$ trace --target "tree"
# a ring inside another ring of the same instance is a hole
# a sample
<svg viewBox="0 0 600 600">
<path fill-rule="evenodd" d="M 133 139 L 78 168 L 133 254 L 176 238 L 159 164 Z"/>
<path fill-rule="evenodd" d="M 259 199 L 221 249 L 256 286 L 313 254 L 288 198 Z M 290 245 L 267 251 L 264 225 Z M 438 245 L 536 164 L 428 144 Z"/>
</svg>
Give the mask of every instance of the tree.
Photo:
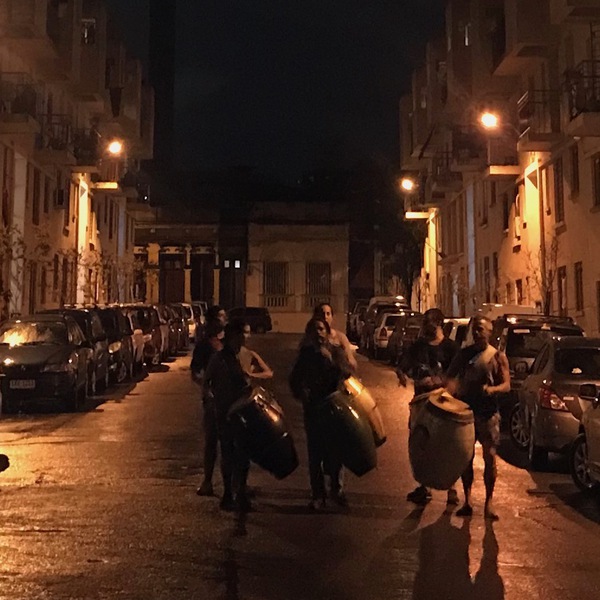
<svg viewBox="0 0 600 600">
<path fill-rule="evenodd" d="M 557 281 L 557 276 L 560 254 L 559 237 L 555 233 L 536 251 L 528 251 L 525 253 L 526 261 L 526 266 L 528 274 L 527 280 L 531 288 L 539 297 L 542 309 L 544 315 L 549 315 L 552 308 L 552 299 L 555 282 Z"/>
</svg>

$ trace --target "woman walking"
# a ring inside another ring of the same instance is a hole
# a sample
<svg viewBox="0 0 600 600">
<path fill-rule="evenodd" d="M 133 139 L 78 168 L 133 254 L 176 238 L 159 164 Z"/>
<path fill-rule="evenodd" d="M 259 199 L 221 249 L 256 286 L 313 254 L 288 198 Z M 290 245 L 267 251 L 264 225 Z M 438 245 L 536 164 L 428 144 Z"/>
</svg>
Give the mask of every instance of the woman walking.
<svg viewBox="0 0 600 600">
<path fill-rule="evenodd" d="M 313 318 L 308 322 L 297 360 L 290 376 L 289 382 L 294 397 L 302 401 L 304 410 L 304 420 L 307 440 L 311 493 L 311 500 L 309 507 L 313 510 L 322 510 L 326 507 L 325 472 L 329 473 L 332 483 L 332 497 L 337 504 L 345 506 L 347 503 L 340 489 L 336 488 L 341 464 L 328 442 L 328 437 L 323 415 L 328 396 L 335 392 L 343 381 L 351 374 L 343 349 L 330 343 L 331 328 L 324 318 Z"/>
</svg>

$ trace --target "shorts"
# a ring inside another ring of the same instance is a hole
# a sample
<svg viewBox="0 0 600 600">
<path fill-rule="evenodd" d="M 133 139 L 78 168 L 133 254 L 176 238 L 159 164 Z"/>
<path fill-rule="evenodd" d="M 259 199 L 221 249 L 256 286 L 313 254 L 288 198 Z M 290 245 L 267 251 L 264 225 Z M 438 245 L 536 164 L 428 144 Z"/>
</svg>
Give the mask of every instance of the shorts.
<svg viewBox="0 0 600 600">
<path fill-rule="evenodd" d="M 490 417 L 475 416 L 474 424 L 475 426 L 475 439 L 483 445 L 498 447 L 500 440 L 500 417 L 499 413 L 496 413 Z"/>
</svg>

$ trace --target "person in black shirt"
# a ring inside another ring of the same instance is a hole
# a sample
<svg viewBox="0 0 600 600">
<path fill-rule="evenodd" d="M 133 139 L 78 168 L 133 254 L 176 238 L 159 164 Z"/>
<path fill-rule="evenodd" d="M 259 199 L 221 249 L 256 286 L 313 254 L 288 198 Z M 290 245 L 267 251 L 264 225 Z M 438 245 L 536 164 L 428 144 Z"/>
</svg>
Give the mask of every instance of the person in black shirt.
<svg viewBox="0 0 600 600">
<path fill-rule="evenodd" d="M 497 350 L 489 344 L 492 333 L 492 324 L 486 317 L 478 316 L 473 319 L 473 344 L 461 350 L 454 359 L 448 370 L 448 390 L 459 399 L 468 404 L 474 413 L 475 421 L 475 437 L 482 445 L 484 464 L 484 480 L 486 492 L 485 509 L 485 518 L 492 520 L 499 520 L 493 506 L 492 501 L 496 478 L 496 455 L 500 434 L 500 418 L 498 410 L 497 397 L 510 392 L 510 374 L 508 360 L 505 354 Z M 473 512 L 471 501 L 471 490 L 474 478 L 473 459 L 462 477 L 465 499 L 464 505 L 457 511 L 457 515 L 470 517 Z"/>
<path fill-rule="evenodd" d="M 408 377 L 413 379 L 415 397 L 429 392 L 444 386 L 446 382 L 446 372 L 458 351 L 456 343 L 445 337 L 442 329 L 444 318 L 443 312 L 435 307 L 426 311 L 423 316 L 423 323 L 419 337 L 405 354 L 398 368 L 397 373 L 400 385 L 406 386 Z M 425 504 L 431 500 L 431 493 L 425 486 L 420 485 L 407 495 L 407 500 L 419 504 Z M 451 488 L 448 492 L 447 500 L 448 504 L 458 504 L 458 497 L 455 489 Z"/>
<path fill-rule="evenodd" d="M 192 380 L 202 387 L 205 372 L 212 355 L 221 350 L 223 346 L 224 328 L 226 314 L 223 308 L 217 305 L 209 308 L 206 316 L 207 320 L 203 336 L 195 345 L 190 367 Z M 203 419 L 204 441 L 203 457 L 204 475 L 203 481 L 197 491 L 200 496 L 214 496 L 212 480 L 217 456 L 218 436 L 215 410 L 213 397 L 205 394 L 202 398 L 203 408 Z"/>
<path fill-rule="evenodd" d="M 298 356 L 289 379 L 290 388 L 294 397 L 303 402 L 305 428 L 307 441 L 310 481 L 312 496 L 309 506 L 312 510 L 323 510 L 326 506 L 326 494 L 324 476 L 326 470 L 331 478 L 333 501 L 344 507 L 346 502 L 340 502 L 340 491 L 335 487 L 339 479 L 339 473 L 341 466 L 328 442 L 328 433 L 322 423 L 322 410 L 327 402 L 327 397 L 336 391 L 340 385 L 351 373 L 351 367 L 347 361 L 343 347 L 330 343 L 330 326 L 324 318 L 313 318 L 308 322 Z"/>
</svg>

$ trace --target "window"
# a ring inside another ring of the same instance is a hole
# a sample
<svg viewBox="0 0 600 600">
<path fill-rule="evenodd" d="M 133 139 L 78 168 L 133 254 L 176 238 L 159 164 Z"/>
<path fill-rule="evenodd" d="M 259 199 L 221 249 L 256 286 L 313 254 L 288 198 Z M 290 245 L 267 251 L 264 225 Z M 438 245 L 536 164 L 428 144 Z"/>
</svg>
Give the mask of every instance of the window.
<svg viewBox="0 0 600 600">
<path fill-rule="evenodd" d="M 593 178 L 593 200 L 594 206 L 600 206 L 600 153 L 592 158 Z"/>
<path fill-rule="evenodd" d="M 484 226 L 488 224 L 488 199 L 485 194 L 481 194 L 481 216 L 480 223 L 483 227 Z"/>
<path fill-rule="evenodd" d="M 571 196 L 576 196 L 579 192 L 580 183 L 579 170 L 579 148 L 577 143 L 571 147 L 570 152 L 570 169 L 571 181 L 570 179 Z"/>
<path fill-rule="evenodd" d="M 510 197 L 508 193 L 504 193 L 502 196 L 503 221 L 503 230 L 506 232 L 509 228 L 510 204 Z"/>
<path fill-rule="evenodd" d="M 513 286 L 511 282 L 507 282 L 509 283 L 506 283 L 506 303 L 509 304 L 514 304 L 513 290 Z"/>
<path fill-rule="evenodd" d="M 108 198 L 106 195 L 104 198 L 104 224 L 107 225 L 108 221 L 109 212 L 108 209 Z"/>
<path fill-rule="evenodd" d="M 582 262 L 576 262 L 574 266 L 574 274 L 575 296 L 575 309 L 579 312 L 583 311 L 584 307 L 583 279 L 583 269 Z"/>
<path fill-rule="evenodd" d="M 32 221 L 34 225 L 40 225 L 40 192 L 41 180 L 40 171 L 36 168 L 33 169 L 32 198 Z"/>
<path fill-rule="evenodd" d="M 557 271 L 558 297 L 558 308 L 560 316 L 567 316 L 567 271 L 565 266 L 560 266 Z"/>
<path fill-rule="evenodd" d="M 494 280 L 494 297 L 493 302 L 498 303 L 499 301 L 498 293 L 499 281 L 499 270 L 498 255 L 495 251 L 492 256 L 492 265 Z"/>
<path fill-rule="evenodd" d="M 224 260 L 223 265 L 225 269 L 231 268 L 230 267 L 230 261 L 228 260 Z"/>
<path fill-rule="evenodd" d="M 59 282 L 59 258 L 58 254 L 54 254 L 53 265 L 53 290 L 57 291 L 58 290 Z"/>
<path fill-rule="evenodd" d="M 42 265 L 41 269 L 40 278 L 40 302 L 43 306 L 46 302 L 47 282 L 47 271 L 46 266 Z"/>
<path fill-rule="evenodd" d="M 69 192 L 68 198 L 65 199 L 64 208 L 64 220 L 63 224 L 66 231 L 69 228 L 70 222 L 71 203 L 71 199 L 78 191 L 72 183 L 69 188 Z"/>
<path fill-rule="evenodd" d="M 489 193 L 490 197 L 489 202 L 490 206 L 495 206 L 496 203 L 497 191 L 496 181 L 492 181 L 490 182 L 489 183 Z"/>
<path fill-rule="evenodd" d="M 306 288 L 309 296 L 329 296 L 331 292 L 331 264 L 328 262 L 316 262 L 314 263 L 307 263 L 306 268 Z"/>
<path fill-rule="evenodd" d="M 114 203 L 111 199 L 109 206 L 109 225 L 108 223 L 109 228 L 108 235 L 109 239 L 113 239 L 114 216 Z"/>
<path fill-rule="evenodd" d="M 563 162 L 561 157 L 555 161 L 553 168 L 554 174 L 554 205 L 556 222 L 560 223 L 564 221 L 564 190 L 563 167 Z"/>
<path fill-rule="evenodd" d="M 92 45 L 96 43 L 96 32 L 97 26 L 95 18 L 82 18 L 81 21 L 81 41 L 82 45 Z"/>
<path fill-rule="evenodd" d="M 236 269 L 240 269 L 241 267 L 241 261 L 239 260 L 235 260 L 234 263 L 234 268 Z"/>
<path fill-rule="evenodd" d="M 288 282 L 289 280 L 288 263 L 284 262 L 264 262 L 264 269 L 263 292 L 265 296 L 275 296 L 288 295 L 289 291 Z"/>
<path fill-rule="evenodd" d="M 46 177 L 44 187 L 43 206 L 43 210 L 44 214 L 48 214 L 49 212 L 50 199 L 52 195 L 51 183 L 50 179 Z"/>
<path fill-rule="evenodd" d="M 524 300 L 523 295 L 523 283 L 522 279 L 518 279 L 517 281 L 516 279 L 516 285 L 517 303 L 518 305 L 522 305 Z"/>
</svg>

